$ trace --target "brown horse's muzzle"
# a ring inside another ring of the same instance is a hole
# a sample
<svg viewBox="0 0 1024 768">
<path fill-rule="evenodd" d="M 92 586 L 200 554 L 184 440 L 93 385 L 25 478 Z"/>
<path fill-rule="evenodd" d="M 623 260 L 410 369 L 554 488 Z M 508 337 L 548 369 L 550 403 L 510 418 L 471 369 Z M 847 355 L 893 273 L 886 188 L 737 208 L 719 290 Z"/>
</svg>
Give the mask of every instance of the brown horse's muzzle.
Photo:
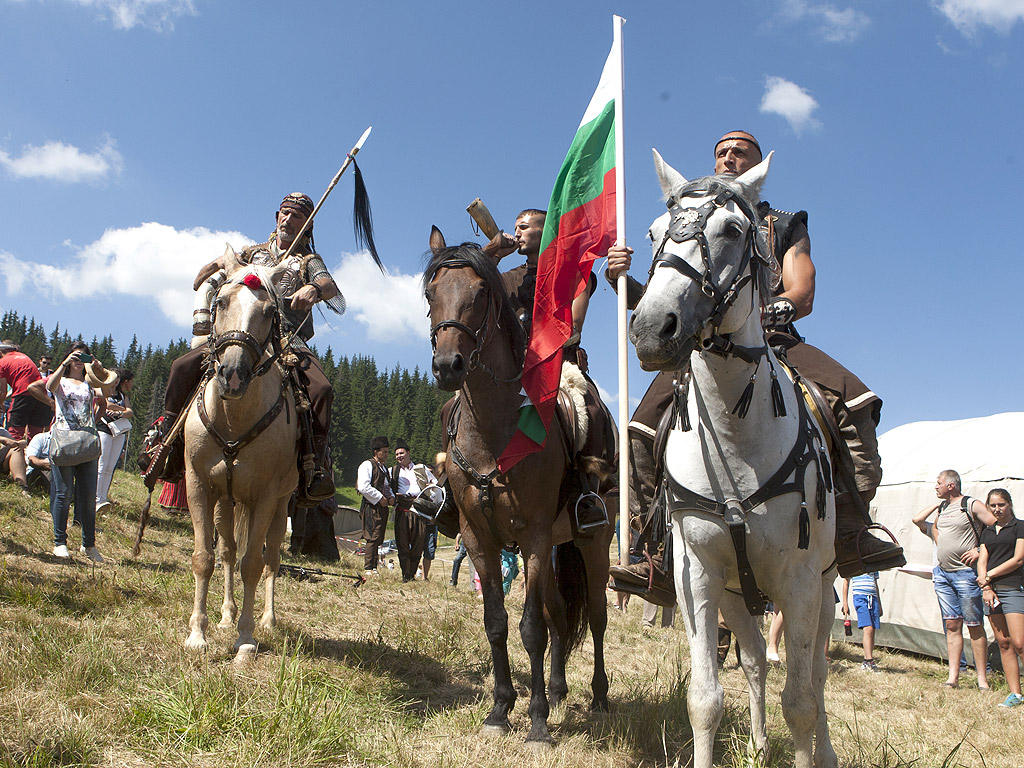
<svg viewBox="0 0 1024 768">
<path fill-rule="evenodd" d="M 447 391 L 456 391 L 461 388 L 470 369 L 468 358 L 457 349 L 451 351 L 436 349 L 432 359 L 432 371 L 441 389 Z"/>
<path fill-rule="evenodd" d="M 238 399 L 244 396 L 253 377 L 253 371 L 249 356 L 239 349 L 229 351 L 216 366 L 216 378 L 220 388 L 221 397 L 225 399 Z"/>
</svg>

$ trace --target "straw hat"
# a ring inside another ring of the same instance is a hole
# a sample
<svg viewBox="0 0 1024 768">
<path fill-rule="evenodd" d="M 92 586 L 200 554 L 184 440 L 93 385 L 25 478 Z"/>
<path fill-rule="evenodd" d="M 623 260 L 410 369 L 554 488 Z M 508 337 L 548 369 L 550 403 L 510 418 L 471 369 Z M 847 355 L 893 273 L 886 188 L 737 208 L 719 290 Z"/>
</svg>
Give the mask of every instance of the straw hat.
<svg viewBox="0 0 1024 768">
<path fill-rule="evenodd" d="M 118 376 L 115 371 L 105 369 L 103 365 L 98 360 L 94 360 L 85 365 L 85 377 L 89 384 L 94 388 L 100 390 L 105 397 L 113 396 L 118 380 Z"/>
</svg>

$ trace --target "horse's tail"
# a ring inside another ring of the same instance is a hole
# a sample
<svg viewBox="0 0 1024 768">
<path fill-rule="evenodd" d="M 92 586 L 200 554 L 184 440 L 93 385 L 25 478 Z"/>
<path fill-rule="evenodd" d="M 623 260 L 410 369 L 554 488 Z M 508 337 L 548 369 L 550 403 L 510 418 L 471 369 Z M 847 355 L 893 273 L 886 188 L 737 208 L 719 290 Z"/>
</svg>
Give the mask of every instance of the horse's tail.
<svg viewBox="0 0 1024 768">
<path fill-rule="evenodd" d="M 588 590 L 586 566 L 581 552 L 571 540 L 556 546 L 556 583 L 565 604 L 568 631 L 565 640 L 565 659 L 581 644 L 586 634 L 588 623 Z"/>
<path fill-rule="evenodd" d="M 241 562 L 241 559 L 247 551 L 248 541 L 250 529 L 251 515 L 251 507 L 247 504 L 234 503 L 233 507 L 234 515 L 234 534 L 237 556 L 237 562 Z"/>
</svg>

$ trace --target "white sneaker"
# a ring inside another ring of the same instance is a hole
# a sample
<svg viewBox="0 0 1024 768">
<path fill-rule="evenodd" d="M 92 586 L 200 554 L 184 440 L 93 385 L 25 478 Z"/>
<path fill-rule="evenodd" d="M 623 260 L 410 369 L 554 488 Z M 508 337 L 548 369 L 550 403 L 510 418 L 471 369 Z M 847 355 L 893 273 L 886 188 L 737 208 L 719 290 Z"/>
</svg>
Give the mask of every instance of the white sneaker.
<svg viewBox="0 0 1024 768">
<path fill-rule="evenodd" d="M 111 508 L 112 504 L 108 501 L 100 501 L 96 503 L 95 512 L 96 514 L 100 514 L 105 512 Z"/>
<path fill-rule="evenodd" d="M 83 554 L 85 554 L 88 559 L 96 563 L 103 563 L 104 559 L 96 546 L 86 547 L 82 546 L 79 551 Z"/>
<path fill-rule="evenodd" d="M 66 545 L 58 545 L 54 547 L 53 552 L 54 556 L 63 559 L 70 559 L 71 556 L 68 549 Z"/>
</svg>

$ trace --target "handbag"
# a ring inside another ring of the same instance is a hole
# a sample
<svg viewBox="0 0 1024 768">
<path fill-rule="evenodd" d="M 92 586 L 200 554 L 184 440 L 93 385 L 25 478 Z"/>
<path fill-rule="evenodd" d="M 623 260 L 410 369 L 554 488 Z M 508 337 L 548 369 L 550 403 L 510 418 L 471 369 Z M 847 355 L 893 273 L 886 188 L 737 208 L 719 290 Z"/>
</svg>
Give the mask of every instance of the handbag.
<svg viewBox="0 0 1024 768">
<path fill-rule="evenodd" d="M 101 447 L 97 429 L 93 424 L 75 427 L 59 426 L 55 423 L 51 429 L 49 455 L 51 463 L 57 466 L 72 466 L 96 460 L 100 457 Z M 59 397 L 55 399 L 57 407 L 64 411 Z M 66 426 L 67 421 L 66 415 L 63 419 Z"/>
<path fill-rule="evenodd" d="M 131 428 L 132 424 L 131 420 L 125 417 L 122 417 L 115 420 L 107 422 L 107 426 L 112 436 L 116 437 L 126 432 Z"/>
</svg>

